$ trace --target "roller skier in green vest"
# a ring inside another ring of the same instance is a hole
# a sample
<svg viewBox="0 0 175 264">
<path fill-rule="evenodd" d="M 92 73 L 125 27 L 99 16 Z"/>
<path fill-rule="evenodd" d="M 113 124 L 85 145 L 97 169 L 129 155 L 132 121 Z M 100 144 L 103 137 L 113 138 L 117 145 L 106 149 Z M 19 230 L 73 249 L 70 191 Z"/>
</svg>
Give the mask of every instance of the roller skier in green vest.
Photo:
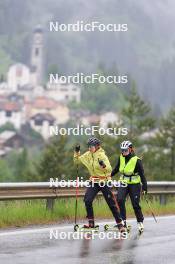
<svg viewBox="0 0 175 264">
<path fill-rule="evenodd" d="M 121 154 L 118 160 L 116 165 L 111 174 L 113 177 L 116 173 L 120 172 L 120 181 L 126 184 L 126 188 L 122 186 L 118 188 L 117 199 L 120 208 L 120 212 L 123 220 L 124 221 L 124 225 L 128 230 L 131 227 L 127 225 L 126 218 L 126 209 L 125 204 L 127 195 L 129 194 L 133 208 L 134 210 L 138 225 L 138 229 L 140 233 L 142 233 L 144 229 L 143 222 L 144 219 L 140 204 L 140 195 L 142 191 L 143 195 L 147 193 L 147 182 L 145 177 L 141 159 L 135 155 L 132 143 L 129 141 L 123 141 L 120 146 L 121 152 Z"/>
</svg>

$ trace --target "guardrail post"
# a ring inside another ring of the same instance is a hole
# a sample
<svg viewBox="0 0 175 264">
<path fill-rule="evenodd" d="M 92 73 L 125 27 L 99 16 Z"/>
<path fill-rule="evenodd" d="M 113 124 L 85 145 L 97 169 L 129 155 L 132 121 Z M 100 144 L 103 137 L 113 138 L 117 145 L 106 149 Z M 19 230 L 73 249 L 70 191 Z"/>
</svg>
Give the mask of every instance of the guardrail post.
<svg viewBox="0 0 175 264">
<path fill-rule="evenodd" d="M 159 197 L 159 201 L 161 205 L 166 205 L 166 199 L 167 201 L 166 196 L 165 194 L 160 194 Z"/>
<path fill-rule="evenodd" d="M 47 198 L 46 203 L 46 210 L 53 211 L 55 200 L 54 198 Z"/>
</svg>

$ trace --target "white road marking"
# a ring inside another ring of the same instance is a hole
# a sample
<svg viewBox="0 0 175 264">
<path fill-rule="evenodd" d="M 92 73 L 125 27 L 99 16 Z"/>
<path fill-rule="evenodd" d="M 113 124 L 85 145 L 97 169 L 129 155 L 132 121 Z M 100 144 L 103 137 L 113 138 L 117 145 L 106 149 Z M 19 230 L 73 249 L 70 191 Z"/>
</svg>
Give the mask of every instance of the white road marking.
<svg viewBox="0 0 175 264">
<path fill-rule="evenodd" d="M 27 234 L 40 233 L 46 233 L 48 231 L 49 233 L 51 229 L 63 230 L 67 230 L 72 229 L 73 231 L 73 225 L 75 224 L 68 224 L 70 225 L 60 226 L 50 225 L 49 227 L 41 228 L 23 229 L 11 231 L 4 231 L 0 232 L 0 237 L 7 236 L 11 236 Z M 175 219 L 175 215 L 170 215 L 172 216 L 162 216 L 156 218 L 159 220 Z M 99 225 L 102 226 L 106 224 L 115 224 L 115 222 L 114 221 L 110 221 L 102 222 L 99 221 Z M 155 220 L 151 217 L 147 217 L 146 216 L 145 221 L 153 221 Z M 134 219 L 128 219 L 129 224 L 130 223 L 135 222 L 137 221 Z M 158 220 L 158 222 L 157 225 L 159 222 Z"/>
</svg>

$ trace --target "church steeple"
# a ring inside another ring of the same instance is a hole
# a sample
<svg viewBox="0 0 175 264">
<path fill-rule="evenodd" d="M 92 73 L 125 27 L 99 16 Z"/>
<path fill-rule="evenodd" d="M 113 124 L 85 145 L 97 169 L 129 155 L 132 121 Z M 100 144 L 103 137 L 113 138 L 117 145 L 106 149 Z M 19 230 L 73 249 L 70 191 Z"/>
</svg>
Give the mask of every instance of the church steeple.
<svg viewBox="0 0 175 264">
<path fill-rule="evenodd" d="M 33 35 L 33 39 L 31 55 L 31 65 L 32 79 L 32 83 L 34 86 L 41 85 L 43 80 L 43 31 L 40 25 L 38 25 L 34 30 Z"/>
</svg>

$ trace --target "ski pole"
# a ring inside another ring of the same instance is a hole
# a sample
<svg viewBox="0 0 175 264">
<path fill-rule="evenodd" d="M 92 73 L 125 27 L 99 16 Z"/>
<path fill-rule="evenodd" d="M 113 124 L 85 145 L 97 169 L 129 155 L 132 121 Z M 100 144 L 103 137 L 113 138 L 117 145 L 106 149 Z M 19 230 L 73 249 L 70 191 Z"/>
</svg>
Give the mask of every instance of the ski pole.
<svg viewBox="0 0 175 264">
<path fill-rule="evenodd" d="M 115 196 L 115 195 L 111 189 L 112 196 L 117 209 L 118 209 L 119 213 L 120 211 L 119 205 Z"/>
<path fill-rule="evenodd" d="M 144 197 L 145 195 L 145 199 L 147 203 L 153 217 L 156 223 L 157 223 L 157 220 L 153 211 L 147 198 L 145 194 Z"/>
<path fill-rule="evenodd" d="M 77 222 L 77 217 L 78 203 L 78 188 L 79 186 L 78 185 L 79 181 L 78 183 L 79 178 L 79 174 L 78 159 L 78 155 L 77 158 L 77 170 L 76 185 L 76 193 L 75 208 L 75 226 Z M 80 146 L 78 143 L 75 148 L 75 152 L 78 154 L 80 150 Z"/>
<path fill-rule="evenodd" d="M 75 226 L 77 222 L 77 216 L 78 202 L 78 163 L 77 166 L 77 172 L 76 185 L 76 195 L 75 208 Z"/>
</svg>

